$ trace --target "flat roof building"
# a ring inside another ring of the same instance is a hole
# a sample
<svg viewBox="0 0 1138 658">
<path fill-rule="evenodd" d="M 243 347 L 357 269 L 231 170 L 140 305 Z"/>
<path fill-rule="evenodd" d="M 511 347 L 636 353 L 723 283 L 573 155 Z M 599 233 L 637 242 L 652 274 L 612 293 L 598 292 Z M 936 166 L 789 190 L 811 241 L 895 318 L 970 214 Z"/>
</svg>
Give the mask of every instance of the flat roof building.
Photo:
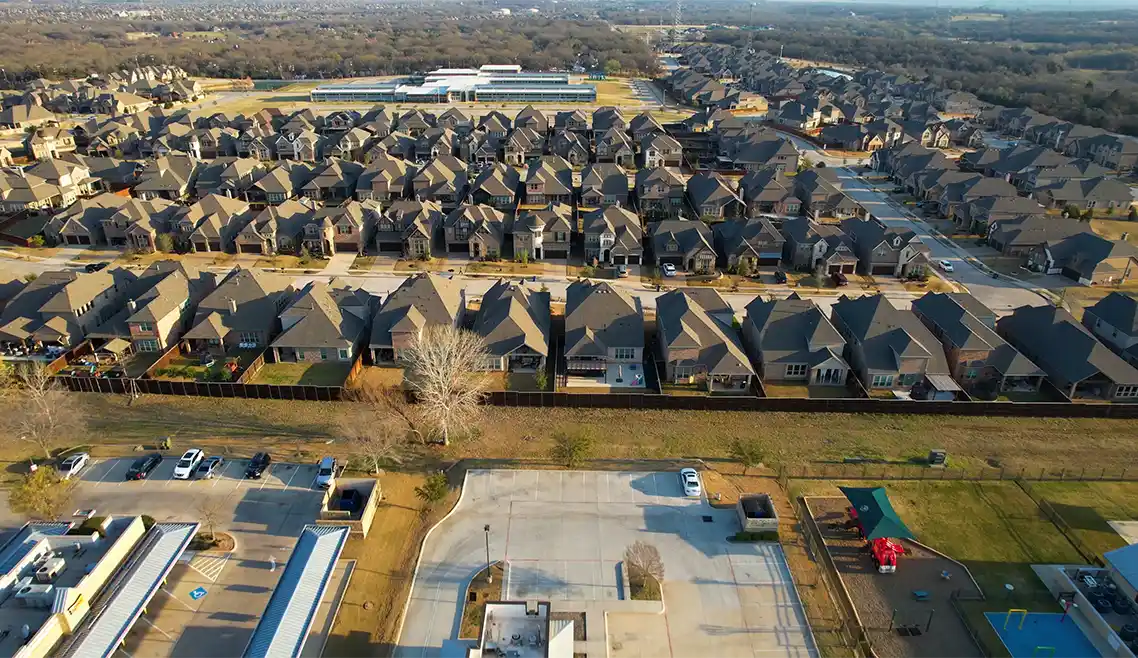
<svg viewBox="0 0 1138 658">
<path fill-rule="evenodd" d="M 419 78 L 412 76 L 386 81 L 360 81 L 323 85 L 311 90 L 310 97 L 313 102 L 414 102 L 431 103 L 456 102 L 594 102 L 596 98 L 596 86 L 588 84 L 570 84 L 570 77 L 568 73 L 523 72 L 518 65 L 487 65 L 477 69 L 455 68 L 437 69 Z"/>
</svg>

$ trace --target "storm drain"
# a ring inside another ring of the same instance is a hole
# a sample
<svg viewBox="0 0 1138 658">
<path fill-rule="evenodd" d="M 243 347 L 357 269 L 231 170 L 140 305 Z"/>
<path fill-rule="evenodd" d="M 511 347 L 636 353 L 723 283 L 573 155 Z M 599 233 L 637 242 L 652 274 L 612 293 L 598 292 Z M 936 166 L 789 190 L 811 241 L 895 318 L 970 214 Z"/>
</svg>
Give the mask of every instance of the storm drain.
<svg viewBox="0 0 1138 658">
<path fill-rule="evenodd" d="M 702 515 L 702 519 L 704 523 L 712 523 L 713 521 L 713 516 L 704 515 L 703 517 Z"/>
</svg>

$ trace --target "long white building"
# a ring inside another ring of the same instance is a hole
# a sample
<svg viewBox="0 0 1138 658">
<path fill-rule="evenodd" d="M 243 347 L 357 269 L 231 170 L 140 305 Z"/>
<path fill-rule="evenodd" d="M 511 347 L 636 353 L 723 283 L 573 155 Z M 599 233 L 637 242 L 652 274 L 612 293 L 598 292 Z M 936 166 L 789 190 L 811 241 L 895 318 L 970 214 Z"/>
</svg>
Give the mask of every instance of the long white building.
<svg viewBox="0 0 1138 658">
<path fill-rule="evenodd" d="M 410 76 L 388 81 L 362 81 L 330 84 L 317 87 L 310 92 L 312 102 L 409 102 L 432 103 L 455 102 L 518 102 L 530 103 L 553 102 L 595 102 L 597 89 L 591 84 L 570 84 L 570 76 L 566 73 L 545 73 L 523 72 L 519 65 L 485 65 L 478 69 L 458 68 L 437 69 L 421 77 Z"/>
</svg>

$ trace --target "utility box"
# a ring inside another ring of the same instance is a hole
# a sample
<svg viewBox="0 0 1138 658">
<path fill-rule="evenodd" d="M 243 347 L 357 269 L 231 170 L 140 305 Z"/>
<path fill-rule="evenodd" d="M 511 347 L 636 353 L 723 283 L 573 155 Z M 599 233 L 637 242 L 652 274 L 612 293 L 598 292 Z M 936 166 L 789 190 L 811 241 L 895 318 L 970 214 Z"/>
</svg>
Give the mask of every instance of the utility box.
<svg viewBox="0 0 1138 658">
<path fill-rule="evenodd" d="M 778 515 L 768 494 L 742 494 L 737 503 L 737 512 L 743 532 L 778 532 Z"/>
<path fill-rule="evenodd" d="M 932 467 L 943 468 L 947 466 L 947 452 L 943 449 L 934 449 L 929 451 L 928 460 L 928 464 Z"/>
</svg>

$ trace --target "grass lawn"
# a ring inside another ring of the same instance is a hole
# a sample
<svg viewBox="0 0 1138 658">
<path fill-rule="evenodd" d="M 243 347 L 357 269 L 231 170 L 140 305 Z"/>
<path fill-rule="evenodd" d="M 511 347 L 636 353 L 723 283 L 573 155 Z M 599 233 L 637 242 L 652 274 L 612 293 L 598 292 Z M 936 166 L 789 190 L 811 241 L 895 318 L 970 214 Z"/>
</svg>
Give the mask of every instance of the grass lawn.
<svg viewBox="0 0 1138 658">
<path fill-rule="evenodd" d="M 642 103 L 634 94 L 628 78 L 613 78 L 608 80 L 588 81 L 589 84 L 595 84 L 597 91 L 596 105 L 625 105 L 638 104 Z"/>
<path fill-rule="evenodd" d="M 844 386 L 815 386 L 780 384 L 764 384 L 765 397 L 778 398 L 853 398 L 858 397 Z"/>
<path fill-rule="evenodd" d="M 1053 507 L 1068 523 L 1088 547 L 1100 555 L 1108 551 L 1125 546 L 1127 542 L 1109 526 L 1108 521 L 1123 521 L 1138 520 L 1138 483 L 1086 482 L 1053 482 L 1032 485 L 1036 494 L 1051 503 Z"/>
<path fill-rule="evenodd" d="M 1108 239 L 1115 240 L 1121 239 L 1122 233 L 1128 233 L 1127 241 L 1138 246 L 1138 223 L 1128 221 L 1124 212 L 1119 219 L 1093 219 L 1090 223 L 1093 231 L 1098 234 Z M 1116 213 L 1116 217 L 1120 216 Z"/>
<path fill-rule="evenodd" d="M 401 387 L 404 382 L 404 369 L 400 367 L 380 366 L 365 366 L 360 373 L 360 381 L 368 381 L 382 386 L 391 387 Z"/>
<path fill-rule="evenodd" d="M 464 605 L 462 620 L 459 634 L 460 638 L 476 639 L 481 637 L 482 625 L 486 602 L 503 600 L 504 569 L 500 563 L 495 563 L 487 569 L 483 569 L 473 577 L 467 591 L 467 596 L 463 599 Z M 491 580 L 486 577 L 488 573 L 492 576 Z"/>
<path fill-rule="evenodd" d="M 343 657 L 367 657 L 391 654 L 411 584 L 413 570 L 424 535 L 457 501 L 458 489 L 454 490 L 447 499 L 424 511 L 413 490 L 425 482 L 425 476 L 390 472 L 382 476 L 383 499 L 378 508 L 368 538 L 350 540 L 343 553 L 343 559 L 357 559 L 357 564 L 325 649 L 325 655 Z"/>
<path fill-rule="evenodd" d="M 355 269 L 370 270 L 375 264 L 377 257 L 373 256 L 357 256 L 354 260 L 351 266 L 351 269 Z"/>
<path fill-rule="evenodd" d="M 351 367 L 351 362 L 330 362 L 326 363 L 266 363 L 256 375 L 250 383 L 259 384 L 288 385 L 337 386 L 344 384 Z"/>
<path fill-rule="evenodd" d="M 496 262 L 472 262 L 463 268 L 467 273 L 515 274 L 538 275 L 545 273 L 545 265 L 537 261 L 524 264 L 519 262 L 503 261 Z"/>
</svg>

